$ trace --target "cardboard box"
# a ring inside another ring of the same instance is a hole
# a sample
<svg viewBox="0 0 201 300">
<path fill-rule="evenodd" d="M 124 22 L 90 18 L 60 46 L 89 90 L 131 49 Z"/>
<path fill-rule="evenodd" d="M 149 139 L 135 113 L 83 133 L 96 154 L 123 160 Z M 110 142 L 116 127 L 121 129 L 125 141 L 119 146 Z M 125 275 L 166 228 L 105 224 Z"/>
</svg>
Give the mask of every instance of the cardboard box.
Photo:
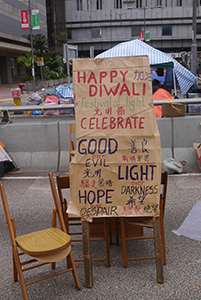
<svg viewBox="0 0 201 300">
<path fill-rule="evenodd" d="M 178 117 L 185 116 L 185 104 L 166 104 L 162 105 L 162 117 Z"/>
<path fill-rule="evenodd" d="M 198 166 L 201 171 L 201 144 L 199 143 L 193 143 L 193 146 L 197 154 L 198 158 Z"/>
</svg>

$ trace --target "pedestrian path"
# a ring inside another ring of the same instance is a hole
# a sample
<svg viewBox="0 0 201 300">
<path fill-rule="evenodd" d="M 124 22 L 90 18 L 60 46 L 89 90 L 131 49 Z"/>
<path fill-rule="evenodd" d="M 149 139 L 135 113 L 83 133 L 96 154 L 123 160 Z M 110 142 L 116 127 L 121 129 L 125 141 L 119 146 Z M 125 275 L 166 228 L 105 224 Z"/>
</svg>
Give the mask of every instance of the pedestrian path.
<svg viewBox="0 0 201 300">
<path fill-rule="evenodd" d="M 13 83 L 11 84 L 4 84 L 0 85 L 0 105 L 12 104 L 13 102 L 12 94 L 11 93 L 11 89 L 19 88 L 19 83 Z M 25 90 L 21 96 L 21 101 L 26 100 L 29 96 L 29 95 Z"/>
</svg>

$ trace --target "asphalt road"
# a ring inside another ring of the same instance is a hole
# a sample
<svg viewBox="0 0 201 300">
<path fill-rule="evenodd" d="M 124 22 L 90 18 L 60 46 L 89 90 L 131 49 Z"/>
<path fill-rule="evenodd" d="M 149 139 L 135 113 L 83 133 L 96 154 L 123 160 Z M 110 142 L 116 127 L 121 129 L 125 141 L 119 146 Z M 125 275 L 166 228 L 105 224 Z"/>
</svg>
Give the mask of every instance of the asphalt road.
<svg viewBox="0 0 201 300">
<path fill-rule="evenodd" d="M 158 300 L 162 299 L 181 300 L 201 300 L 201 262 L 201 243 L 173 233 L 172 230 L 177 230 L 197 201 L 201 200 L 201 175 L 184 175 L 170 175 L 168 181 L 167 200 L 165 218 L 166 245 L 167 263 L 164 267 L 165 284 L 157 284 L 155 260 L 128 262 L 128 268 L 123 268 L 123 263 L 121 245 L 117 246 L 114 241 L 110 247 L 111 267 L 106 267 L 104 262 L 93 262 L 93 274 L 94 284 L 93 288 L 85 288 L 85 282 L 83 262 L 76 262 L 77 269 L 81 285 L 81 290 L 76 290 L 73 279 L 70 273 L 34 284 L 27 287 L 29 299 L 39 300 L 88 299 L 117 299 Z M 51 217 L 53 205 L 53 201 L 48 180 L 47 174 L 35 174 L 6 175 L 2 178 L 5 188 L 11 213 L 15 220 L 18 235 L 51 226 Z M 10 242 L 2 205 L 0 200 L 0 251 L 1 255 L 0 274 L 0 300 L 22 300 L 21 290 L 18 282 L 13 283 L 12 268 L 12 258 Z M 127 245 L 128 254 L 143 255 L 146 251 L 153 252 L 153 241 L 142 241 L 138 242 L 130 241 Z M 102 256 L 104 252 L 104 242 L 92 242 L 92 255 Z M 29 279 L 41 272 L 50 271 L 50 265 L 42 269 L 38 268 L 30 272 L 24 272 L 25 279 Z M 73 244 L 72 249 L 74 257 L 82 256 L 82 243 Z M 57 264 L 57 269 L 60 269 L 65 261 Z"/>
</svg>

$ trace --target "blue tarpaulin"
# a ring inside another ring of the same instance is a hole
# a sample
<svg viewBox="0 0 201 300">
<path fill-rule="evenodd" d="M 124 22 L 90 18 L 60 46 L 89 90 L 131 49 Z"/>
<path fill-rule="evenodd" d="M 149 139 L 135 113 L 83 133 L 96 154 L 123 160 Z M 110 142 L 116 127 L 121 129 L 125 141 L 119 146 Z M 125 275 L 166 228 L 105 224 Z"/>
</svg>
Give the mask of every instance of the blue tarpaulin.
<svg viewBox="0 0 201 300">
<path fill-rule="evenodd" d="M 73 100 L 73 84 L 70 84 L 72 85 L 66 86 L 60 85 L 56 87 L 56 93 L 59 93 L 59 95 L 57 94 L 60 98 L 72 98 Z"/>
</svg>

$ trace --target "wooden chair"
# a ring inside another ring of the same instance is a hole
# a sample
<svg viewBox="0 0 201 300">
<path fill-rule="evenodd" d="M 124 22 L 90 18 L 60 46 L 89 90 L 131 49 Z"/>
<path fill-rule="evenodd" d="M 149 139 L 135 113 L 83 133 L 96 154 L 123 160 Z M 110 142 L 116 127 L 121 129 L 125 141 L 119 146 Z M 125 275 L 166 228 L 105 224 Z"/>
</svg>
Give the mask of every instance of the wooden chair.
<svg viewBox="0 0 201 300">
<path fill-rule="evenodd" d="M 162 190 L 160 196 L 160 203 L 159 212 L 156 216 L 152 217 L 122 217 L 120 218 L 121 224 L 121 237 L 122 241 L 123 263 L 124 267 L 127 267 L 127 261 L 137 260 L 152 259 L 156 259 L 157 277 L 159 283 L 164 283 L 163 268 L 163 264 L 166 264 L 165 240 L 164 227 L 164 218 L 165 206 L 167 187 L 167 170 L 161 175 L 161 188 Z M 126 245 L 126 241 L 131 240 L 138 240 L 141 239 L 155 239 L 155 256 L 149 257 L 127 258 Z M 135 225 L 154 229 L 154 235 L 152 236 L 128 237 L 126 237 L 126 233 L 125 226 L 126 224 Z"/>
<path fill-rule="evenodd" d="M 82 229 L 81 225 L 82 225 L 80 217 L 76 217 L 67 213 L 67 202 L 65 198 L 63 196 L 62 190 L 65 189 L 69 189 L 70 187 L 70 180 L 69 176 L 59 176 L 57 173 L 56 178 L 57 184 L 60 202 L 62 209 L 64 219 L 67 232 L 72 236 L 75 235 L 81 235 L 81 238 L 72 239 L 72 242 L 79 242 L 83 241 L 82 238 Z M 105 237 L 97 237 L 91 238 L 91 241 L 104 241 L 105 243 L 105 248 L 106 254 L 105 258 L 92 258 L 92 261 L 106 261 L 106 266 L 110 266 L 109 242 L 108 240 L 109 236 L 108 231 L 109 233 L 108 227 L 107 218 L 94 218 L 94 222 L 90 223 L 90 227 L 91 231 L 95 233 L 96 232 L 100 230 L 102 231 L 101 234 Z M 73 227 L 74 226 L 79 226 L 78 231 L 73 232 L 69 229 Z M 75 259 L 75 261 L 83 261 L 83 258 L 79 259 Z"/>
<path fill-rule="evenodd" d="M 15 220 L 11 218 L 9 210 L 6 196 L 3 184 L 4 183 L 0 182 L 0 191 L 10 237 L 12 247 L 13 269 L 13 278 L 15 282 L 19 279 L 20 284 L 23 297 L 24 300 L 27 300 L 28 298 L 26 286 L 33 283 L 50 278 L 57 275 L 63 274 L 67 272 L 72 271 L 76 287 L 80 289 L 80 284 L 76 269 L 71 250 L 71 240 L 70 236 L 66 232 L 66 230 L 58 198 L 56 194 L 56 186 L 53 192 L 56 209 L 54 212 L 58 211 L 58 216 L 61 229 L 54 227 L 30 233 L 16 237 L 16 231 L 14 221 Z M 41 277 L 30 281 L 25 282 L 23 274 L 24 271 L 39 267 L 48 263 L 52 263 L 52 268 L 54 268 L 54 262 L 61 260 L 66 257 L 68 257 L 68 262 L 70 262 L 70 267 L 56 273 L 49 275 L 45 277 Z M 24 254 L 25 254 L 31 257 L 27 260 L 23 260 L 21 263 L 20 257 Z M 51 172 L 49 175 L 50 181 L 54 183 L 53 178 Z"/>
<path fill-rule="evenodd" d="M 76 125 L 74 124 L 70 124 L 69 135 L 69 164 L 71 160 L 71 156 L 72 157 L 74 156 L 76 151 L 75 150 L 74 141 L 73 143 L 72 137 L 72 133 L 76 131 Z"/>
</svg>

